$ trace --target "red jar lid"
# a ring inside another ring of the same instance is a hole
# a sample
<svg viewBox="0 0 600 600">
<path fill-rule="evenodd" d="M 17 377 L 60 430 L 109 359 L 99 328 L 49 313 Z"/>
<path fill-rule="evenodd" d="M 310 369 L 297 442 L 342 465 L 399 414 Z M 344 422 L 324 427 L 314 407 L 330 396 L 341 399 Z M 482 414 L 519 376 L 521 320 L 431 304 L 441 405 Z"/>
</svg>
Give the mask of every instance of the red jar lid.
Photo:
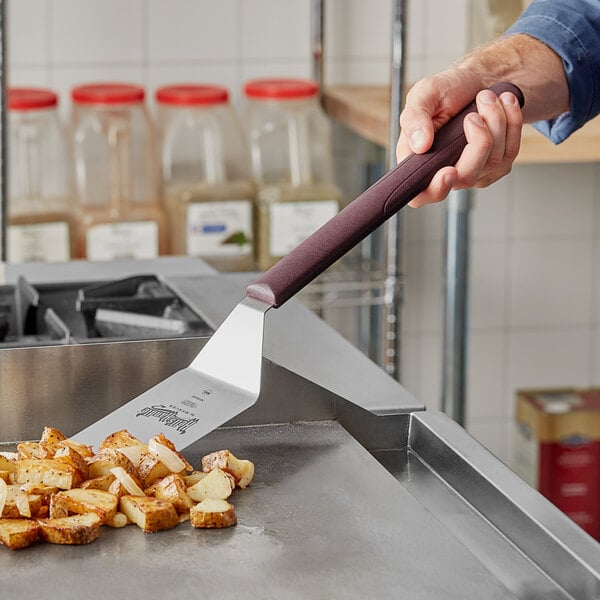
<svg viewBox="0 0 600 600">
<path fill-rule="evenodd" d="M 271 99 L 297 99 L 315 96 L 318 92 L 318 84 L 312 80 L 290 79 L 258 79 L 247 82 L 244 87 L 245 96 L 252 98 Z"/>
<path fill-rule="evenodd" d="M 50 90 L 38 88 L 15 88 L 7 89 L 8 110 L 23 111 L 41 109 L 55 107 L 58 103 L 58 98 L 57 94 Z"/>
<path fill-rule="evenodd" d="M 87 84 L 78 86 L 72 89 L 71 95 L 74 102 L 82 104 L 98 104 L 102 105 L 125 104 L 130 104 L 142 102 L 145 95 L 144 88 L 138 85 L 117 83 L 97 83 L 93 84 Z"/>
<path fill-rule="evenodd" d="M 190 106 L 209 105 L 227 103 L 229 96 L 228 90 L 224 87 L 207 85 L 189 84 L 180 84 L 161 87 L 156 92 L 156 101 L 162 104 L 181 106 Z"/>
</svg>

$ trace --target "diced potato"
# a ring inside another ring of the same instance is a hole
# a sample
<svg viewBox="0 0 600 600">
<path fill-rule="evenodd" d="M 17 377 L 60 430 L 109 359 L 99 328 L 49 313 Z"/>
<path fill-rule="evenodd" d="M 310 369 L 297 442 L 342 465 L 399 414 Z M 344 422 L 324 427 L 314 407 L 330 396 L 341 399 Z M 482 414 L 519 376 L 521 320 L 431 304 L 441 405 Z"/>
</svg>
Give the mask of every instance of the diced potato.
<svg viewBox="0 0 600 600">
<path fill-rule="evenodd" d="M 69 516 L 69 511 L 67 505 L 67 499 L 59 494 L 53 494 L 50 499 L 49 510 L 49 514 L 48 516 L 52 519 L 63 518 Z"/>
<path fill-rule="evenodd" d="M 190 520 L 193 527 L 198 528 L 223 528 L 232 526 L 237 523 L 237 518 L 235 513 L 234 506 L 225 500 L 207 498 L 190 509 Z"/>
<path fill-rule="evenodd" d="M 20 489 L 19 484 L 9 484 L 6 489 L 6 497 L 2 512 L 0 512 L 0 517 L 9 518 L 19 518 L 25 516 L 39 516 L 42 508 L 42 497 L 37 494 L 28 494 Z M 0 496 L 3 494 L 0 489 Z"/>
<path fill-rule="evenodd" d="M 242 489 L 248 486 L 252 481 L 254 474 L 254 465 L 251 461 L 243 459 L 239 459 L 232 454 L 229 450 L 221 450 L 207 455 L 202 458 L 202 467 L 204 472 L 208 472 L 217 467 L 232 474 L 236 481 L 236 485 Z"/>
<path fill-rule="evenodd" d="M 53 496 L 53 500 L 63 503 L 69 513 L 83 514 L 92 512 L 98 515 L 101 519 L 101 523 L 105 523 L 113 518 L 117 510 L 118 502 L 118 498 L 112 494 L 102 490 L 74 488 L 74 489 L 63 491 L 58 493 Z"/>
<path fill-rule="evenodd" d="M 18 454 L 19 458 L 29 458 L 38 459 L 49 458 L 44 448 L 42 448 L 38 442 L 22 442 L 17 445 Z"/>
<path fill-rule="evenodd" d="M 140 440 L 131 434 L 126 430 L 124 429 L 113 433 L 106 437 L 99 445 L 99 451 L 100 451 L 106 448 L 117 449 L 133 446 L 147 446 Z"/>
<path fill-rule="evenodd" d="M 146 494 L 172 503 L 178 513 L 183 513 L 188 512 L 194 503 L 190 497 L 186 492 L 186 486 L 181 476 L 177 474 L 173 473 L 157 481 L 149 488 L 145 489 Z"/>
<path fill-rule="evenodd" d="M 149 440 L 148 447 L 151 453 L 158 457 L 168 468 L 171 472 L 180 473 L 185 470 L 192 471 L 193 469 L 189 463 L 185 459 L 175 448 L 172 442 L 166 438 L 162 433 Z"/>
<path fill-rule="evenodd" d="M 144 488 L 149 486 L 158 479 L 169 475 L 171 471 L 168 468 L 157 456 L 149 452 L 142 456 L 138 469 L 138 474 Z"/>
<path fill-rule="evenodd" d="M 118 479 L 129 495 L 144 496 L 144 491 L 141 489 L 139 480 L 126 472 L 122 467 L 116 467 L 110 470 L 117 480 Z"/>
<path fill-rule="evenodd" d="M 0 517 L 2 517 L 5 506 L 7 501 L 8 495 L 8 486 L 6 482 L 2 479 L 0 482 Z"/>
<path fill-rule="evenodd" d="M 124 513 L 128 519 L 137 525 L 146 533 L 154 532 L 175 527 L 179 521 L 175 509 L 171 503 L 153 497 L 123 496 L 120 500 L 120 511 Z"/>
<path fill-rule="evenodd" d="M 35 521 L 24 519 L 18 519 L 0 518 L 0 542 L 9 548 L 14 550 L 24 548 L 32 544 L 38 538 L 39 524 Z"/>
<path fill-rule="evenodd" d="M 115 449 L 105 448 L 97 453 L 88 463 L 89 469 L 89 477 L 93 478 L 111 473 L 111 469 L 117 467 L 121 467 L 130 474 L 135 474 L 136 471 L 134 466 L 128 458 Z"/>
<path fill-rule="evenodd" d="M 17 453 L 0 453 L 0 470 L 9 472 L 10 473 L 14 473 L 15 467 L 15 463 L 17 459 Z M 13 454 L 13 457 L 5 456 L 8 454 Z"/>
<path fill-rule="evenodd" d="M 225 500 L 231 495 L 235 483 L 230 475 L 219 468 L 215 468 L 202 479 L 192 486 L 187 488 L 187 493 L 190 498 L 198 502 L 202 501 L 206 498 L 220 499 Z"/>
<path fill-rule="evenodd" d="M 38 519 L 40 538 L 48 542 L 56 544 L 61 544 L 78 545 L 91 543 L 98 537 L 101 523 L 101 518 L 96 514 L 91 512 L 79 515 L 73 515 L 61 518 Z"/>
<path fill-rule="evenodd" d="M 39 444 L 45 453 L 43 457 L 46 458 L 53 458 L 59 447 L 59 445 L 67 439 L 59 430 L 51 427 L 45 427 L 42 433 Z"/>
<path fill-rule="evenodd" d="M 6 470 L 0 470 L 0 479 L 1 479 L 6 483 L 10 483 L 11 476 L 11 472 Z"/>
<path fill-rule="evenodd" d="M 89 469 L 85 458 L 80 453 L 70 446 L 65 444 L 57 446 L 54 456 L 54 459 L 64 463 L 72 465 L 79 473 L 82 480 L 87 479 L 89 475 Z"/>
<path fill-rule="evenodd" d="M 129 495 L 129 494 L 123 483 L 118 479 L 116 477 L 109 487 L 107 491 L 112 494 L 119 499 L 125 495 Z"/>
<path fill-rule="evenodd" d="M 80 487 L 84 489 L 98 489 L 108 491 L 110 486 L 115 479 L 115 476 L 111 473 L 99 476 L 92 479 L 89 479 L 83 482 Z"/>
<path fill-rule="evenodd" d="M 81 474 L 73 465 L 53 459 L 20 459 L 16 461 L 15 472 L 15 482 L 19 484 L 32 483 L 38 483 L 63 489 L 69 489 L 78 485 L 83 481 Z"/>
<path fill-rule="evenodd" d="M 70 447 L 81 455 L 85 460 L 94 456 L 94 452 L 92 447 L 75 441 L 69 438 L 58 444 L 61 446 L 66 446 Z"/>
<path fill-rule="evenodd" d="M 187 488 L 193 485 L 202 479 L 207 476 L 208 472 L 198 471 L 193 471 L 191 474 L 182 476 Z"/>
</svg>

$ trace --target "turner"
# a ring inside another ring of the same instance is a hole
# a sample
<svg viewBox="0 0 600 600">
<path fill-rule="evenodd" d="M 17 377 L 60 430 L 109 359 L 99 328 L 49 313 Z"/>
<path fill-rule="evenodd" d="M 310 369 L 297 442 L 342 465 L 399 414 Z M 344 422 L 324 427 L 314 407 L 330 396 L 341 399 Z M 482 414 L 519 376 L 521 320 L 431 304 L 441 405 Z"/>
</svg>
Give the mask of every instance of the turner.
<svg viewBox="0 0 600 600">
<path fill-rule="evenodd" d="M 177 372 L 74 436 L 76 441 L 95 446 L 108 435 L 123 428 L 144 441 L 162 431 L 181 450 L 255 404 L 260 391 L 264 321 L 267 310 L 281 306 L 427 187 L 433 176 L 441 167 L 455 164 L 466 144 L 462 121 L 468 113 L 477 111 L 474 101 L 438 131 L 431 150 L 421 155 L 412 154 L 379 180 L 281 260 L 248 286 L 245 297 L 233 310 L 188 367 Z M 499 95 L 506 91 L 512 92 L 523 106 L 522 92 L 510 83 L 499 83 L 490 88 Z"/>
</svg>

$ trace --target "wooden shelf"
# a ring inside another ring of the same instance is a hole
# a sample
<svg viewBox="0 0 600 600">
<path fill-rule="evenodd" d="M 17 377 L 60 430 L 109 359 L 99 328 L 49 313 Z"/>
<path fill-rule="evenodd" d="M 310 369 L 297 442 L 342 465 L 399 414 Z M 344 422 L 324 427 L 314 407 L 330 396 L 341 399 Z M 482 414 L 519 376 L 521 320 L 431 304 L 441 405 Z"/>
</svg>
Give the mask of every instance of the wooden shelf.
<svg viewBox="0 0 600 600">
<path fill-rule="evenodd" d="M 324 89 L 323 102 L 326 112 L 340 123 L 361 136 L 383 147 L 387 147 L 389 143 L 390 96 L 388 86 L 335 86 Z M 529 125 L 524 126 L 520 152 L 515 164 L 587 162 L 600 161 L 600 117 L 597 117 L 557 147 Z"/>
</svg>

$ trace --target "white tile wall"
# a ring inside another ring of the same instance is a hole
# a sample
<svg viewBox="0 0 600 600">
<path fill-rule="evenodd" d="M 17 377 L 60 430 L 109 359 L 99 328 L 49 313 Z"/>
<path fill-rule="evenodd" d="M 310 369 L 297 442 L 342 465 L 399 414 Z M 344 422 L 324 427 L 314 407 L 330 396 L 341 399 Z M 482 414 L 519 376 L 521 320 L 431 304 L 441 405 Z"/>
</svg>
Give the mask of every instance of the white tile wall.
<svg viewBox="0 0 600 600">
<path fill-rule="evenodd" d="M 469 430 L 502 459 L 508 458 L 515 389 L 522 386 L 600 385 L 600 167 L 594 165 L 519 166 L 504 180 L 473 195 L 470 297 L 470 325 L 467 408 Z M 212 82 L 230 87 L 235 104 L 240 104 L 243 80 L 265 76 L 311 76 L 310 0 L 128 0 L 10 0 L 8 12 L 9 84 L 52 86 L 60 92 L 65 115 L 70 88 L 77 83 L 102 79 L 140 82 L 148 87 L 151 97 L 157 85 L 188 80 Z M 406 299 L 403 312 L 403 383 L 432 410 L 439 406 L 441 394 L 442 261 L 443 205 L 406 211 Z M 326 82 L 331 83 L 387 83 L 389 69 L 391 0 L 326 0 Z M 411 81 L 446 67 L 466 50 L 468 0 L 408 0 L 407 73 Z M 347 176 L 352 153 L 344 150 L 343 141 L 337 163 L 346 190 L 357 184 L 356 168 Z"/>
</svg>

